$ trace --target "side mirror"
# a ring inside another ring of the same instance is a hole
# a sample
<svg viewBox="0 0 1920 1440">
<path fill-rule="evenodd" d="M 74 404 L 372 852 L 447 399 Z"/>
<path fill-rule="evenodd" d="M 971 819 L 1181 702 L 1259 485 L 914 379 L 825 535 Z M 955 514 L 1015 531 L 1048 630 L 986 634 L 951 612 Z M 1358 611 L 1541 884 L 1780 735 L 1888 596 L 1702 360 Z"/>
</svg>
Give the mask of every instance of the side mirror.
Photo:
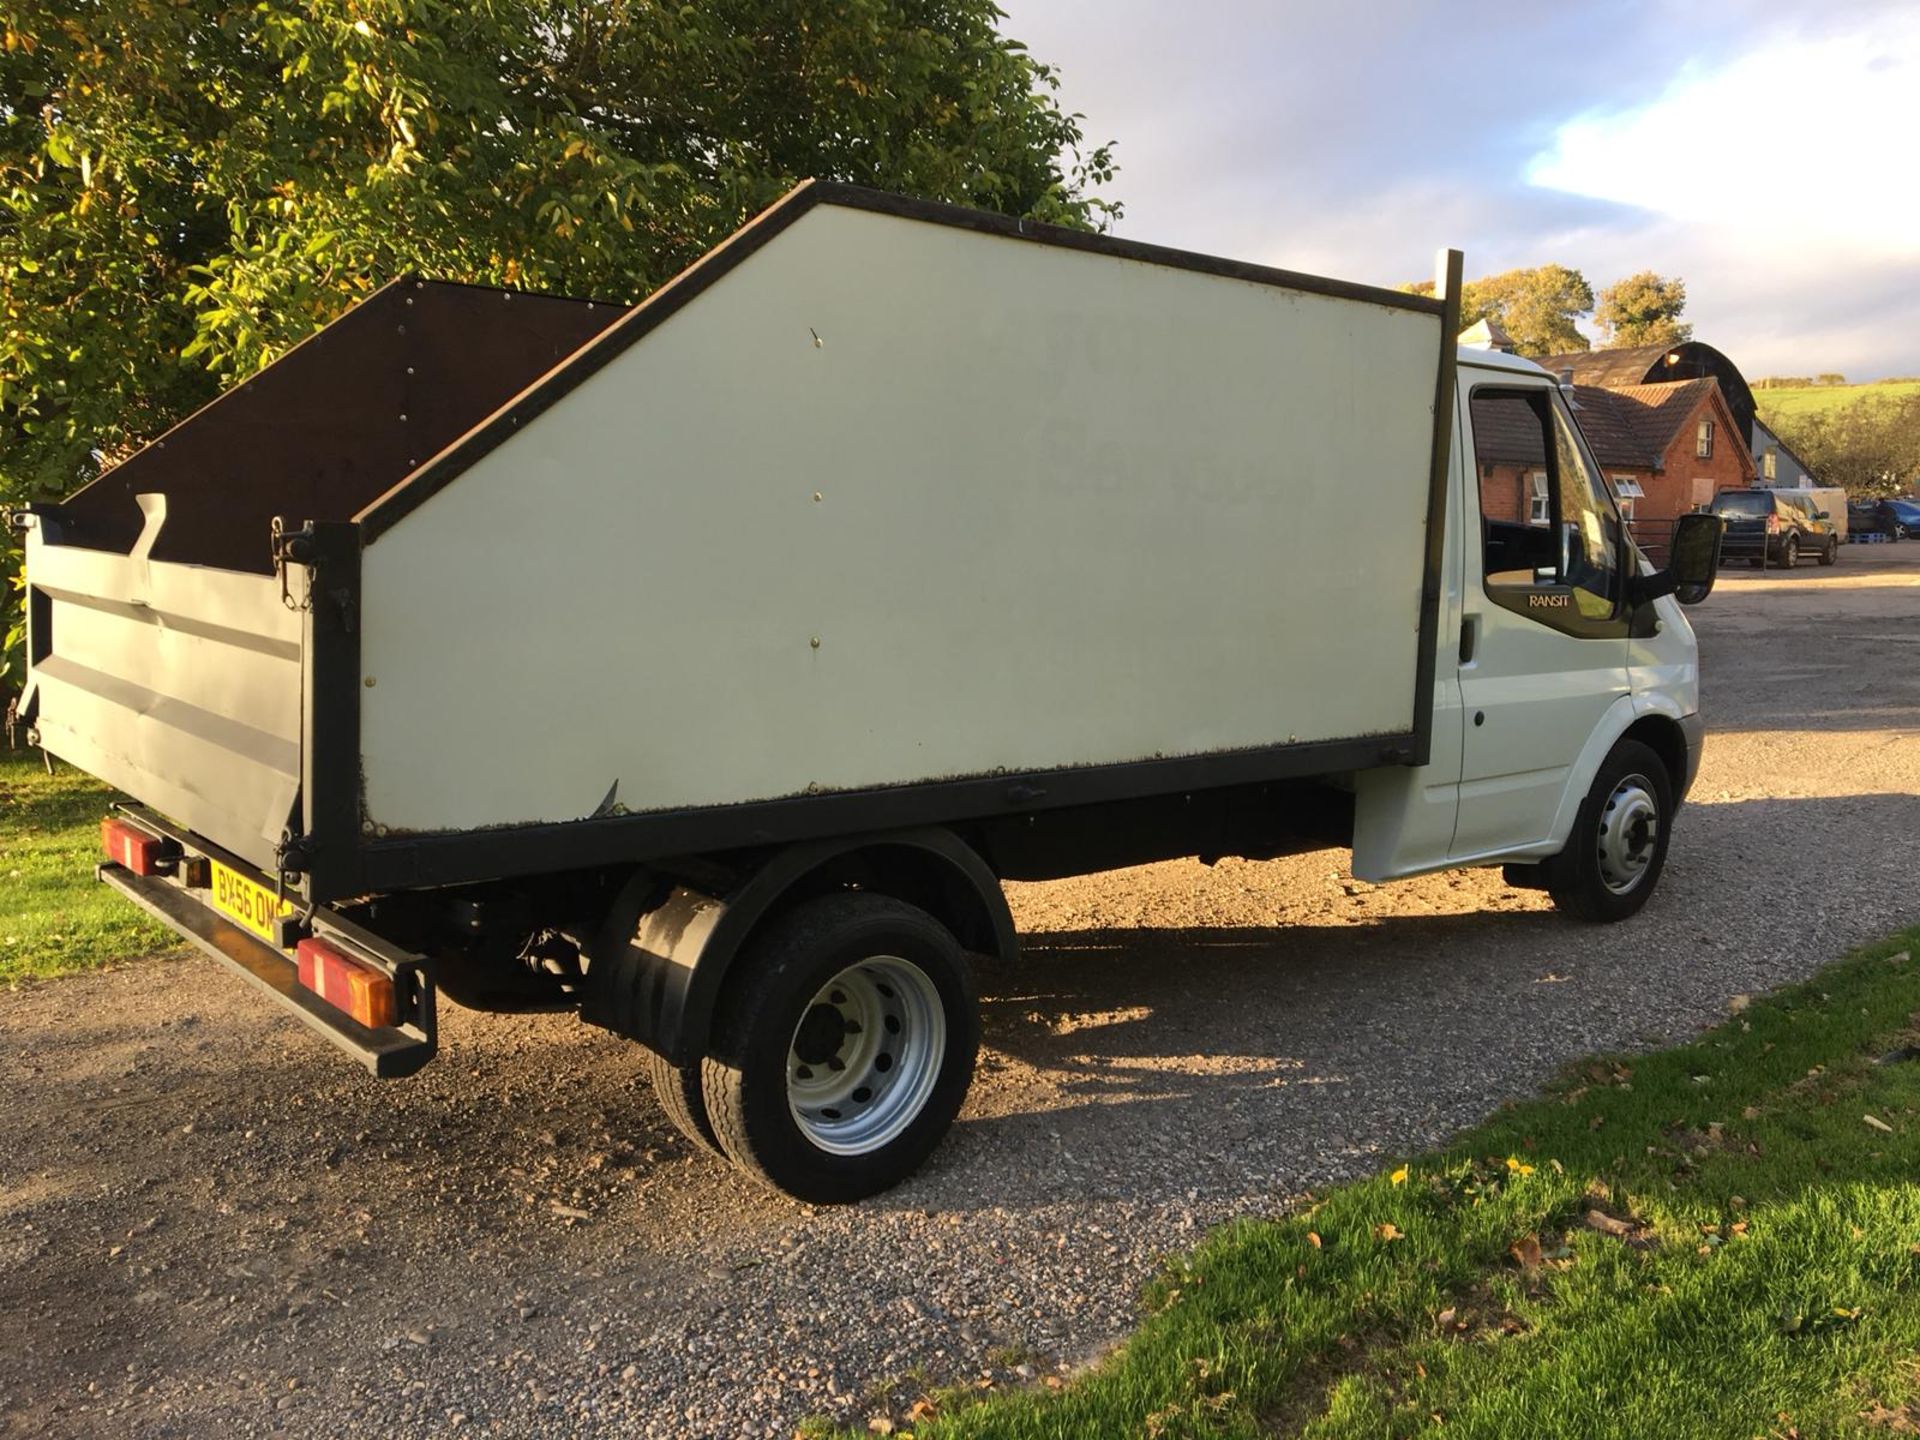
<svg viewBox="0 0 1920 1440">
<path fill-rule="evenodd" d="M 1822 521 L 1826 521 L 1830 519 L 1830 512 L 1825 510 L 1819 510 L 1814 513 L 1814 519 Z"/>
<path fill-rule="evenodd" d="M 1709 513 L 1694 512 L 1680 517 L 1675 526 L 1667 567 L 1652 576 L 1635 576 L 1629 588 L 1629 599 L 1637 606 L 1669 594 L 1684 606 L 1700 603 L 1711 593 L 1719 569 L 1721 545 L 1726 526 L 1725 518 Z"/>
<path fill-rule="evenodd" d="M 1681 516 L 1676 525 L 1665 574 L 1672 577 L 1675 597 L 1682 605 L 1700 604 L 1711 593 L 1719 569 L 1721 546 L 1727 522 L 1722 517 L 1703 513 L 1694 513 Z"/>
</svg>

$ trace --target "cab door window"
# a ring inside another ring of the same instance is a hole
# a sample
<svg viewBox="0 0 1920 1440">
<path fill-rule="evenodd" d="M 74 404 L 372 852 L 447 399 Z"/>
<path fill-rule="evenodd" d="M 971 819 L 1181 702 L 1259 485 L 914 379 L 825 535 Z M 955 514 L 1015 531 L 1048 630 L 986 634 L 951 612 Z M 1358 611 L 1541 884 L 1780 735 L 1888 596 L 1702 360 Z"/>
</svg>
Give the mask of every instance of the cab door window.
<svg viewBox="0 0 1920 1440">
<path fill-rule="evenodd" d="M 1545 623 L 1577 633 L 1598 633 L 1596 626 L 1611 628 L 1618 610 L 1622 546 L 1620 520 L 1601 476 L 1587 462 L 1570 422 L 1543 387 L 1511 390 L 1480 388 L 1470 398 L 1470 418 L 1482 514 L 1484 581 L 1489 599 Z"/>
</svg>

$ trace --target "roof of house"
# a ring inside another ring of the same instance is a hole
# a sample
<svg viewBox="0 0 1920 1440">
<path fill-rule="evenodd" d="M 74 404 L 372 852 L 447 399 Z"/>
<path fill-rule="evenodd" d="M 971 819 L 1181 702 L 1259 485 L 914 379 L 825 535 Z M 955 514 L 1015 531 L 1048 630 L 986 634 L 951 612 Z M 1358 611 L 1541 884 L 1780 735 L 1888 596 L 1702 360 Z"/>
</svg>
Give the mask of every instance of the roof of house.
<svg viewBox="0 0 1920 1440">
<path fill-rule="evenodd" d="M 1711 376 L 1719 380 L 1723 398 L 1736 425 L 1746 440 L 1757 408 L 1751 388 L 1739 369 L 1727 355 L 1710 345 L 1693 339 L 1670 345 L 1654 345 L 1583 351 L 1546 357 L 1539 362 L 1552 373 L 1571 369 L 1575 383 L 1613 388 L 1674 382 Z"/>
<path fill-rule="evenodd" d="M 1717 380 L 1708 378 L 1657 384 L 1626 385 L 1610 388 L 1606 393 L 1616 398 L 1629 416 L 1647 464 L 1656 466 L 1662 463 L 1669 447 L 1693 418 L 1696 412 L 1719 388 Z"/>
<path fill-rule="evenodd" d="M 1613 391 L 1595 386 L 1577 385 L 1573 395 L 1577 420 L 1597 461 L 1604 466 L 1623 466 L 1644 469 L 1657 468 L 1665 446 L 1651 447 L 1644 437 L 1637 403 Z"/>
<path fill-rule="evenodd" d="M 1576 383 L 1586 385 L 1620 386 L 1646 383 L 1656 373 L 1673 347 L 1657 345 L 1573 352 L 1540 358 L 1539 363 L 1553 373 L 1571 369 Z"/>
<path fill-rule="evenodd" d="M 1701 404 L 1718 391 L 1718 381 L 1709 377 L 1676 382 L 1605 387 L 1576 384 L 1572 397 L 1578 422 L 1596 461 L 1604 467 L 1620 467 L 1659 470 L 1669 447 L 1693 418 Z M 1478 459 L 1537 464 L 1544 461 L 1539 430 L 1528 412 L 1516 406 L 1488 406 L 1475 411 L 1474 426 Z"/>
</svg>

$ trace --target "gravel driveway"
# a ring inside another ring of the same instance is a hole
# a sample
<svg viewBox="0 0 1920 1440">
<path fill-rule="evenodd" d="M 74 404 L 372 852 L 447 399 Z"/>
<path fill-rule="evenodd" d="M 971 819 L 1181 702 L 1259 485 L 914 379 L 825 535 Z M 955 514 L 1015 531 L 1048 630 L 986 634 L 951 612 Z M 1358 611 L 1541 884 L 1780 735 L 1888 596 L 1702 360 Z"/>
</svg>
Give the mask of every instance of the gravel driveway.
<svg viewBox="0 0 1920 1440">
<path fill-rule="evenodd" d="M 1613 929 L 1574 928 L 1485 871 L 1375 887 L 1350 880 L 1340 851 L 1270 863 L 1175 863 L 1012 890 L 1026 959 L 986 971 L 983 1067 L 960 1125 L 921 1177 L 855 1209 L 811 1210 L 753 1190 L 682 1142 L 656 1108 L 631 1048 L 566 1016 L 487 1017 L 446 1007 L 442 1057 L 414 1081 L 375 1083 L 201 959 L 158 961 L 0 994 L 0 1435 L 786 1435 L 810 1412 L 859 1423 L 921 1384 L 989 1377 L 1001 1386 L 1085 1362 L 1129 1328 L 1137 1287 L 1159 1260 L 1226 1216 L 1276 1212 L 1305 1192 L 1438 1142 L 1590 1049 L 1673 1042 L 1725 1013 L 1727 998 L 1799 978 L 1858 942 L 1920 919 L 1912 841 L 1920 831 L 1920 545 L 1848 548 L 1838 568 L 1763 575 L 1731 570 L 1697 619 L 1713 734 L 1659 894 L 1643 916 Z"/>
</svg>

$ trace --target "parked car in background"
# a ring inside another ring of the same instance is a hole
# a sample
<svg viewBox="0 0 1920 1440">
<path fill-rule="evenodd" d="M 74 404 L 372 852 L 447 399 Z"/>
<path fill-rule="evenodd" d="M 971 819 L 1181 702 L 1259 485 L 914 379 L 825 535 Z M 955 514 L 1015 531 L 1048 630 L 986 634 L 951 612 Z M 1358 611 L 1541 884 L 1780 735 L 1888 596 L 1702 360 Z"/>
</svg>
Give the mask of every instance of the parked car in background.
<svg viewBox="0 0 1920 1440">
<path fill-rule="evenodd" d="M 1852 534 L 1877 533 L 1894 540 L 1920 537 L 1920 502 L 1904 498 L 1853 501 L 1848 504 L 1849 529 Z"/>
<path fill-rule="evenodd" d="M 1836 531 L 1839 543 L 1846 544 L 1849 536 L 1849 498 L 1844 488 L 1836 486 L 1756 486 L 1752 488 L 1765 489 L 1793 501 L 1802 502 L 1816 512 L 1825 510 Z"/>
<path fill-rule="evenodd" d="M 1850 501 L 1847 507 L 1849 532 L 1853 535 L 1878 534 L 1893 539 L 1903 538 L 1903 527 L 1890 502 L 1883 500 Z"/>
<path fill-rule="evenodd" d="M 1840 541 L 1839 531 L 1828 510 L 1817 508 L 1813 500 L 1779 490 L 1735 489 L 1719 491 L 1710 509 L 1728 522 L 1722 549 L 1722 561 L 1743 558 L 1755 566 L 1774 565 L 1791 569 L 1809 554 L 1825 566 L 1836 563 Z"/>
</svg>

